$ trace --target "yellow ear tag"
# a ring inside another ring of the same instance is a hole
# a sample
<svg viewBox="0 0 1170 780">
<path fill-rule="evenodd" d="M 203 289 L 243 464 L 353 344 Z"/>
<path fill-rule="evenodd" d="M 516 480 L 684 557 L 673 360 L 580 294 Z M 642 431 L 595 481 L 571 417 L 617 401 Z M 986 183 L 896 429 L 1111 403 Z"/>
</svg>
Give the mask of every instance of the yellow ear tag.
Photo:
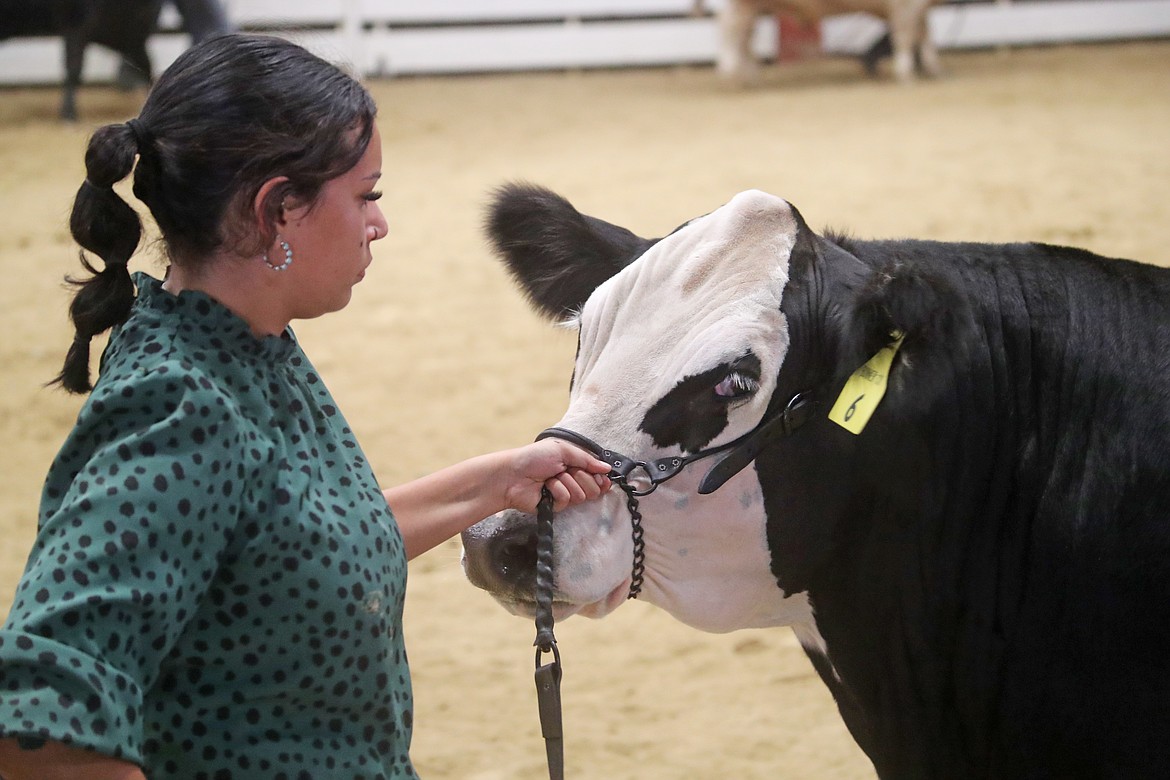
<svg viewBox="0 0 1170 780">
<path fill-rule="evenodd" d="M 895 340 L 880 350 L 848 379 L 840 395 L 828 415 L 829 419 L 854 434 L 860 434 L 868 422 L 886 392 L 889 373 L 895 356 L 904 338 L 904 332 L 896 331 L 892 335 Z"/>
</svg>

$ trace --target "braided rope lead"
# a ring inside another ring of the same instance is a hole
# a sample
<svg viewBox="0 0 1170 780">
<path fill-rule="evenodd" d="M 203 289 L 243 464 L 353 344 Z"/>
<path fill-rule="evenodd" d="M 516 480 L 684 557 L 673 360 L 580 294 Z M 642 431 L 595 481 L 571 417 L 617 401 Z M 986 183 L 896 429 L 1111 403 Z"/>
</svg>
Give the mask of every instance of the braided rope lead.
<svg viewBox="0 0 1170 780">
<path fill-rule="evenodd" d="M 550 652 L 556 641 L 553 632 L 554 621 L 552 611 L 554 581 L 553 564 L 553 497 L 547 488 L 542 488 L 541 498 L 537 506 L 537 515 L 536 528 L 537 540 L 535 574 L 535 592 L 534 597 L 536 606 L 535 619 L 537 634 L 534 644 L 542 652 Z"/>
<path fill-rule="evenodd" d="M 564 775 L 562 718 L 560 685 L 562 673 L 559 653 L 553 631 L 554 619 L 552 609 L 554 580 L 553 565 L 553 498 L 547 488 L 542 488 L 541 498 L 537 506 L 537 546 L 535 576 L 535 587 L 536 661 L 535 681 L 538 695 L 538 706 L 542 732 L 545 742 L 550 780 L 563 780 Z M 553 658 L 549 664 L 541 664 L 541 656 L 551 651 Z"/>
</svg>

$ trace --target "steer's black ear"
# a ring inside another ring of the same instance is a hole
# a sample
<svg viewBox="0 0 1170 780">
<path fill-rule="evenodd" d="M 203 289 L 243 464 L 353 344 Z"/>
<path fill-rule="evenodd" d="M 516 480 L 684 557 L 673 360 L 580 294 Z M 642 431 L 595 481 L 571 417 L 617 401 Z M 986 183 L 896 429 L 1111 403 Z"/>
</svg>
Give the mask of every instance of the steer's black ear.
<svg viewBox="0 0 1170 780">
<path fill-rule="evenodd" d="M 497 189 L 488 211 L 486 230 L 493 247 L 535 308 L 550 319 L 563 318 L 577 311 L 597 287 L 645 252 L 656 241 L 642 238 L 625 229 L 580 213 L 567 200 L 545 188 L 521 183 L 510 183 Z"/>
<path fill-rule="evenodd" d="M 971 324 L 967 301 L 943 274 L 933 273 L 924 267 L 892 261 L 877 268 L 861 291 L 857 301 L 856 315 L 866 332 L 866 352 L 878 349 L 889 341 L 889 333 L 899 331 L 905 334 L 903 349 L 906 355 L 946 349 L 949 344 L 963 343 L 964 331 Z"/>
</svg>

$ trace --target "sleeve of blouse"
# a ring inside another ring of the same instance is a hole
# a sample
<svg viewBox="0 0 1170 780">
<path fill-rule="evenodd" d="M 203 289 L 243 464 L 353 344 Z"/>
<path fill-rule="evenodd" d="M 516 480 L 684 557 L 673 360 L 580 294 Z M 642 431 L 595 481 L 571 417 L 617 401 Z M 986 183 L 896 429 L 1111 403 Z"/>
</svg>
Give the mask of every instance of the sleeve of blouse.
<svg viewBox="0 0 1170 780">
<path fill-rule="evenodd" d="M 242 423 L 228 396 L 201 378 L 157 369 L 130 382 L 99 387 L 90 398 L 52 466 L 44 488 L 38 534 L 6 624 L 0 632 L 0 735 L 52 739 L 141 764 L 143 696 L 157 678 L 160 664 L 197 609 L 233 536 L 245 474 L 254 472 L 241 432 Z"/>
</svg>

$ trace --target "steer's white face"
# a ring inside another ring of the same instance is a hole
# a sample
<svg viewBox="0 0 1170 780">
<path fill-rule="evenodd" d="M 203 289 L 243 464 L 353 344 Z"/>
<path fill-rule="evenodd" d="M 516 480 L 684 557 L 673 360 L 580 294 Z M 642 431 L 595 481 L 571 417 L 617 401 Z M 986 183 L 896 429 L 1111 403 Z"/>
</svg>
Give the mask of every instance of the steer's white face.
<svg viewBox="0 0 1170 780">
<path fill-rule="evenodd" d="M 569 408 L 557 426 L 573 430 L 616 452 L 644 461 L 725 443 L 751 430 L 763 417 L 789 344 L 786 320 L 780 309 L 798 224 L 787 202 L 753 190 L 673 233 L 596 290 L 579 313 L 580 344 Z M 660 606 L 685 623 L 710 632 L 785 624 L 812 624 L 804 595 L 782 593 L 771 571 L 761 488 L 754 467 L 746 468 L 709 496 L 698 495 L 696 486 L 717 458 L 697 462 L 641 500 L 645 541 L 645 581 L 639 598 Z M 555 518 L 556 614 L 602 617 L 626 600 L 634 551 L 624 492 L 615 489 L 601 500 L 571 508 Z M 479 524 L 472 534 L 489 534 L 509 517 L 502 515 Z M 504 602 L 516 612 L 529 606 Z"/>
</svg>

